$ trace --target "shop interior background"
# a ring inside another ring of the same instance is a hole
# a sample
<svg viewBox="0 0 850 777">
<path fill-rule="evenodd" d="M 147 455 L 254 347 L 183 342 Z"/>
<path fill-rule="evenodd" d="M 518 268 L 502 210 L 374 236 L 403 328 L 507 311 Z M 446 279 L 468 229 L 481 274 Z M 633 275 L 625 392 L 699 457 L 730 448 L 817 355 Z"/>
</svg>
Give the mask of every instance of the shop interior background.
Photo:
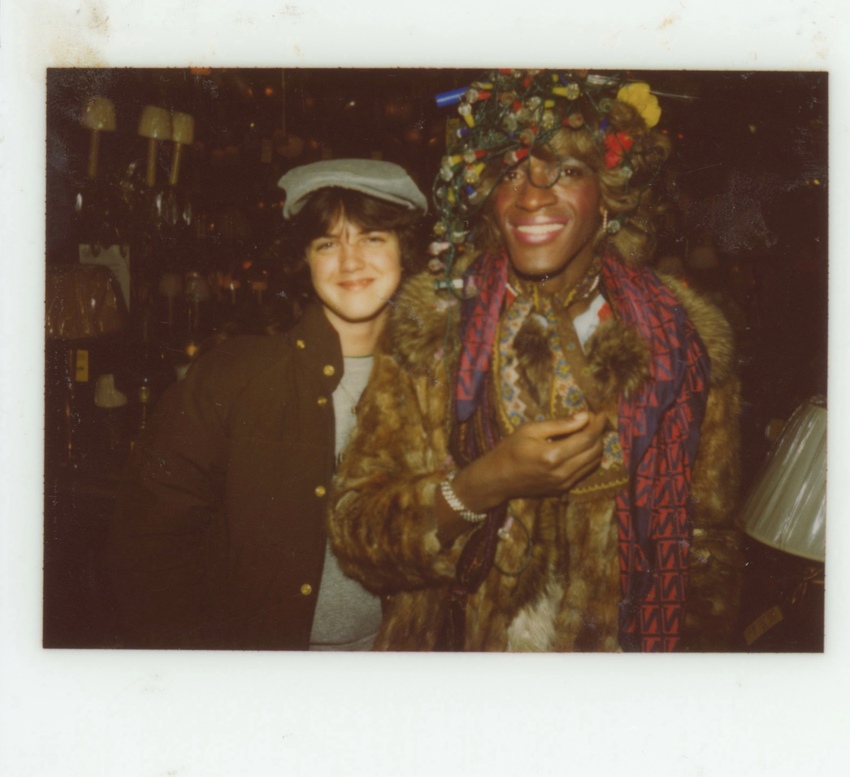
<svg viewBox="0 0 850 777">
<path fill-rule="evenodd" d="M 45 544 L 44 643 L 46 647 L 121 647 L 112 630 L 114 611 L 100 559 L 122 461 L 156 399 L 196 352 L 219 332 L 262 331 L 270 321 L 287 322 L 287 282 L 280 272 L 282 195 L 276 180 L 291 167 L 325 158 L 374 156 L 404 165 L 426 193 L 438 168 L 456 112 L 436 105 L 435 95 L 470 84 L 481 70 L 421 69 L 61 68 L 47 70 L 46 242 L 48 333 L 45 343 Z M 738 334 L 743 385 L 744 491 L 754 482 L 770 444 L 766 430 L 811 396 L 827 394 L 828 79 L 824 72 L 667 71 L 629 72 L 628 76 L 649 82 L 662 104 L 661 128 L 671 136 L 675 152 L 662 186 L 666 199 L 656 260 L 660 268 L 680 272 L 726 306 Z M 81 261 L 81 247 L 104 258 L 101 248 L 117 246 L 109 260 L 125 268 L 127 281 L 115 291 L 116 324 L 78 322 L 76 332 L 68 275 Z M 146 105 L 191 117 L 191 134 L 182 145 L 157 133 L 155 118 L 143 121 Z M 86 106 L 97 96 L 114 104 L 115 129 L 86 127 Z M 112 374 L 121 410 L 95 401 L 99 377 Z M 811 649 L 807 634 L 791 633 L 777 649 Z M 97 146 L 96 171 L 92 176 L 92 146 Z M 48 320 L 60 308 L 60 327 Z"/>
</svg>

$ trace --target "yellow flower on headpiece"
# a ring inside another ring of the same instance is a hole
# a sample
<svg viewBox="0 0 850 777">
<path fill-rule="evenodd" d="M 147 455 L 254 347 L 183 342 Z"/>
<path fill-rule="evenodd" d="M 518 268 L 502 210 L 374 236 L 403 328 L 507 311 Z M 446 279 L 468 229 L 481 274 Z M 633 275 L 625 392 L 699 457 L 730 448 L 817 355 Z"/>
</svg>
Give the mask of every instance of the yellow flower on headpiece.
<svg viewBox="0 0 850 777">
<path fill-rule="evenodd" d="M 617 99 L 633 106 L 643 118 L 648 128 L 654 127 L 660 119 L 661 111 L 657 98 L 651 93 L 649 84 L 642 82 L 635 82 L 622 87 L 617 94 Z"/>
</svg>

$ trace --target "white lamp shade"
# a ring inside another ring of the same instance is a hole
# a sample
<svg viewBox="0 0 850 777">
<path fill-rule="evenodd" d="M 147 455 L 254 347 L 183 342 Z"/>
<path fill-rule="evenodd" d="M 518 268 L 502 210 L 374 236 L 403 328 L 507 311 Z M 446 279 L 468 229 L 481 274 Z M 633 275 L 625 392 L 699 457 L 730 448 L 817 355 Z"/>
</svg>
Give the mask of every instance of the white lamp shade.
<svg viewBox="0 0 850 777">
<path fill-rule="evenodd" d="M 95 385 L 94 402 L 95 406 L 102 408 L 113 408 L 122 407 L 127 404 L 127 397 L 115 385 L 114 374 L 105 374 L 98 377 Z"/>
<path fill-rule="evenodd" d="M 827 412 L 824 400 L 813 398 L 795 410 L 770 452 L 765 468 L 744 507 L 742 521 L 747 534 L 769 547 L 817 562 L 825 562 L 826 492 L 826 454 Z"/>
<path fill-rule="evenodd" d="M 185 145 L 191 145 L 194 140 L 194 119 L 192 115 L 185 113 L 175 111 L 172 115 L 172 138 L 174 142 Z"/>
<path fill-rule="evenodd" d="M 171 113 L 166 109 L 158 106 L 147 105 L 143 108 L 139 123 L 138 134 L 141 136 L 156 140 L 170 140 L 172 136 L 172 132 Z"/>
<path fill-rule="evenodd" d="M 83 126 L 89 129 L 101 131 L 116 131 L 116 121 L 115 110 L 113 102 L 107 98 L 103 97 L 92 97 L 86 103 L 82 119 Z"/>
</svg>

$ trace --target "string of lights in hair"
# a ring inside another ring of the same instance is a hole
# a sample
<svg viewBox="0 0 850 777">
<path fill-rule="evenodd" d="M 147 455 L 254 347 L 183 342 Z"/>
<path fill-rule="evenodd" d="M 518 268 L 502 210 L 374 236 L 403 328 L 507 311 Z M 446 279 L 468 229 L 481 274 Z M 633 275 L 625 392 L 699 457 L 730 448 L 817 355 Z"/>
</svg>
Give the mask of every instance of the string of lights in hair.
<svg viewBox="0 0 850 777">
<path fill-rule="evenodd" d="M 434 227 L 434 239 L 429 248 L 432 259 L 428 266 L 434 274 L 443 274 L 436 282 L 437 289 L 447 289 L 457 296 L 465 295 L 460 282 L 452 277 L 454 266 L 470 235 L 470 224 L 479 213 L 494 187 L 509 170 L 528 161 L 534 150 L 546 149 L 555 156 L 550 143 L 562 129 L 589 132 L 603 153 L 606 168 L 619 171 L 627 186 L 633 170 L 634 140 L 628 133 L 617 130 L 607 118 L 614 99 L 634 105 L 649 129 L 661 118 L 658 102 L 646 83 L 629 83 L 620 75 L 598 75 L 580 71 L 560 71 L 499 69 L 466 87 L 437 95 L 437 106 L 457 105 L 462 123 L 451 138 L 432 192 L 438 218 Z M 494 168 L 500 170 L 491 186 L 482 186 L 482 174 Z M 611 231 L 618 229 L 621 223 L 615 219 L 608 225 Z M 544 186 L 552 186 L 557 180 L 557 174 Z"/>
</svg>

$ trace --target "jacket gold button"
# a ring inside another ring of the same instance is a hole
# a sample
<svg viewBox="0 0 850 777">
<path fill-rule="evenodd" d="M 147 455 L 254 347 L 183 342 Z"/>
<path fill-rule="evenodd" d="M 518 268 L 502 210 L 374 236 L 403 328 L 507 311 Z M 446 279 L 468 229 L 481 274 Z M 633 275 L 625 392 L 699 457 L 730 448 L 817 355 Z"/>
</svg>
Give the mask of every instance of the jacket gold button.
<svg viewBox="0 0 850 777">
<path fill-rule="evenodd" d="M 328 401 L 327 397 L 323 396 L 319 396 L 317 400 L 317 404 L 322 407 L 326 405 L 327 405 Z"/>
<path fill-rule="evenodd" d="M 326 488 L 324 486 L 320 485 L 315 488 L 315 492 L 316 496 L 321 497 L 325 496 L 326 492 Z"/>
<path fill-rule="evenodd" d="M 302 349 L 306 348 L 306 344 L 304 340 L 303 339 L 299 339 L 297 340 L 296 341 L 296 346 L 298 349 Z"/>
<path fill-rule="evenodd" d="M 331 365 L 326 365 L 323 369 L 323 371 L 324 375 L 329 377 L 334 375 L 335 371 L 335 368 Z"/>
<path fill-rule="evenodd" d="M 312 592 L 312 585 L 306 583 L 301 586 L 300 590 L 302 595 L 309 596 Z"/>
</svg>

